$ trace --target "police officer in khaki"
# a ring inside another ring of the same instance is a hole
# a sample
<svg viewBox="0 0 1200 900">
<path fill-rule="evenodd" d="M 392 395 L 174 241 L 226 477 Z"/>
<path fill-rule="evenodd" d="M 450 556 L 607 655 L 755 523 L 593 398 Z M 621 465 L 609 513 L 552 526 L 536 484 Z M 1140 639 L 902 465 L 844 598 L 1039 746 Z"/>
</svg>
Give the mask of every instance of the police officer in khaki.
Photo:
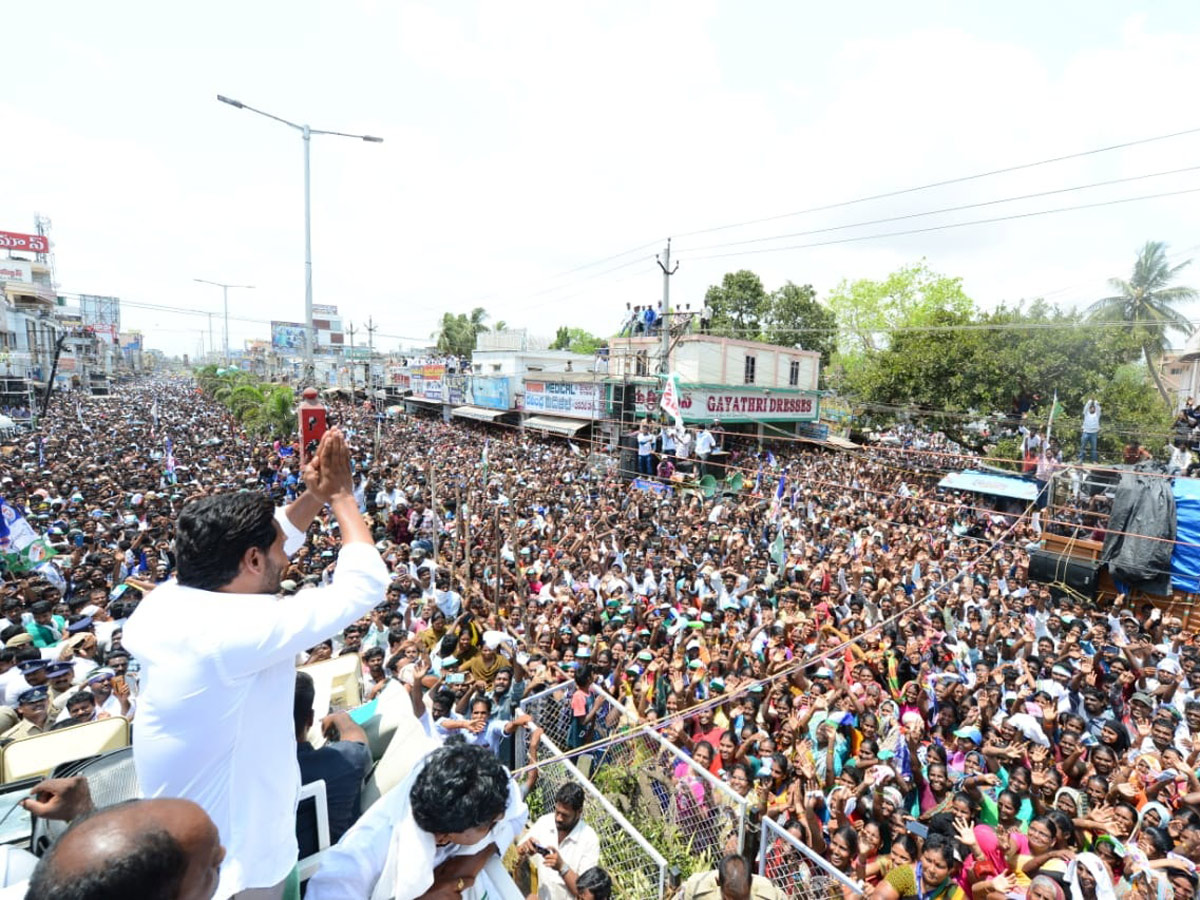
<svg viewBox="0 0 1200 900">
<path fill-rule="evenodd" d="M 55 721 L 66 708 L 69 700 L 80 689 L 74 684 L 75 668 L 71 661 L 55 661 L 46 667 L 49 709 L 48 718 Z"/>
<path fill-rule="evenodd" d="M 17 711 L 21 718 L 19 723 L 0 735 L 0 740 L 18 740 L 47 732 L 51 729 L 52 723 L 48 721 L 48 689 L 44 685 L 27 689 L 19 695 Z"/>
</svg>

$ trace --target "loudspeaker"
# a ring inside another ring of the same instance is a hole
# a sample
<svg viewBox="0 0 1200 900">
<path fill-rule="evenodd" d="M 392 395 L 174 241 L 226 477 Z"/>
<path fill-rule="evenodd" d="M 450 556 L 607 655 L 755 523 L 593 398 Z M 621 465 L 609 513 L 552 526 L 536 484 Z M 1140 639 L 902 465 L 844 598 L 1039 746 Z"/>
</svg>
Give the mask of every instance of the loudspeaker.
<svg viewBox="0 0 1200 900">
<path fill-rule="evenodd" d="M 1100 570 L 1100 565 L 1098 561 L 1078 559 L 1044 550 L 1037 550 L 1031 555 L 1028 572 L 1030 581 L 1049 584 L 1062 583 L 1089 599 L 1095 599 L 1098 590 Z"/>
</svg>

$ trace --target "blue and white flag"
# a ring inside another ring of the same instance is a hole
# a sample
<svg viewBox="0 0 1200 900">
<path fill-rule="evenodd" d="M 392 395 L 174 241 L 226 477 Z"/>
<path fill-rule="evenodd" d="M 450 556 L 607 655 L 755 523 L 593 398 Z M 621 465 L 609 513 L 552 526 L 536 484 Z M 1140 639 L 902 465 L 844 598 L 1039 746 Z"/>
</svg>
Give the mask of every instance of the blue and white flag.
<svg viewBox="0 0 1200 900">
<path fill-rule="evenodd" d="M 25 572 L 39 567 L 57 554 L 44 537 L 38 534 L 20 511 L 0 497 L 0 559 L 9 570 L 15 572 Z"/>
</svg>

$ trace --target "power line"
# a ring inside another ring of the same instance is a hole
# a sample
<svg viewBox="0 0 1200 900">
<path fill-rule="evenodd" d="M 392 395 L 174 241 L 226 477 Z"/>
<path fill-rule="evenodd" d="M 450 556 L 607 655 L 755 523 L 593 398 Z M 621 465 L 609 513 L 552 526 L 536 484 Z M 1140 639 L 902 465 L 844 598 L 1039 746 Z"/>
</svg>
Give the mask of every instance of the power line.
<svg viewBox="0 0 1200 900">
<path fill-rule="evenodd" d="M 812 207 L 798 211 L 681 233 L 676 237 L 686 237 L 757 224 L 899 196 L 940 187 L 963 183 L 993 176 L 1042 166 L 1073 159 L 1082 158 L 1112 151 L 1200 133 L 1200 127 L 1186 130 L 1130 141 L 1065 155 L 925 184 L 820 206 Z"/>
<path fill-rule="evenodd" d="M 893 222 L 997 205 L 1031 199 L 1173 175 L 1200 170 L 1200 166 L 1187 167 L 1068 187 L 919 212 L 797 232 L 766 236 L 731 242 L 706 245 L 691 248 L 691 252 L 760 243 L 766 241 L 805 236 Z"/>
<path fill-rule="evenodd" d="M 1065 212 L 1106 207 L 1134 202 L 1178 196 L 1200 192 L 1200 187 L 1167 192 L 1050 209 L 927 227 L 843 238 L 838 239 L 779 247 L 686 257 L 691 260 L 713 259 L 803 249 L 940 231 L 956 228 L 1024 219 Z"/>
</svg>

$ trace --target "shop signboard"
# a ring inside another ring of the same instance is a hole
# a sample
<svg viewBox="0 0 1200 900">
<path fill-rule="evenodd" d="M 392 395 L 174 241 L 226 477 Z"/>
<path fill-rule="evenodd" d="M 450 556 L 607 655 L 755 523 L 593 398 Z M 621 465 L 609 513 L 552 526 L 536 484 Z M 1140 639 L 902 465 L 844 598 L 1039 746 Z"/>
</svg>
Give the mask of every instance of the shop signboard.
<svg viewBox="0 0 1200 900">
<path fill-rule="evenodd" d="M 814 421 L 818 418 L 819 402 L 816 394 L 800 392 L 775 392 L 762 389 L 714 388 L 685 387 L 681 391 L 679 405 L 683 419 L 687 422 L 710 422 L 714 419 L 731 422 L 784 421 L 800 422 Z M 640 415 L 660 416 L 659 403 L 661 392 L 653 387 L 637 386 L 635 398 L 636 411 Z"/>
</svg>

